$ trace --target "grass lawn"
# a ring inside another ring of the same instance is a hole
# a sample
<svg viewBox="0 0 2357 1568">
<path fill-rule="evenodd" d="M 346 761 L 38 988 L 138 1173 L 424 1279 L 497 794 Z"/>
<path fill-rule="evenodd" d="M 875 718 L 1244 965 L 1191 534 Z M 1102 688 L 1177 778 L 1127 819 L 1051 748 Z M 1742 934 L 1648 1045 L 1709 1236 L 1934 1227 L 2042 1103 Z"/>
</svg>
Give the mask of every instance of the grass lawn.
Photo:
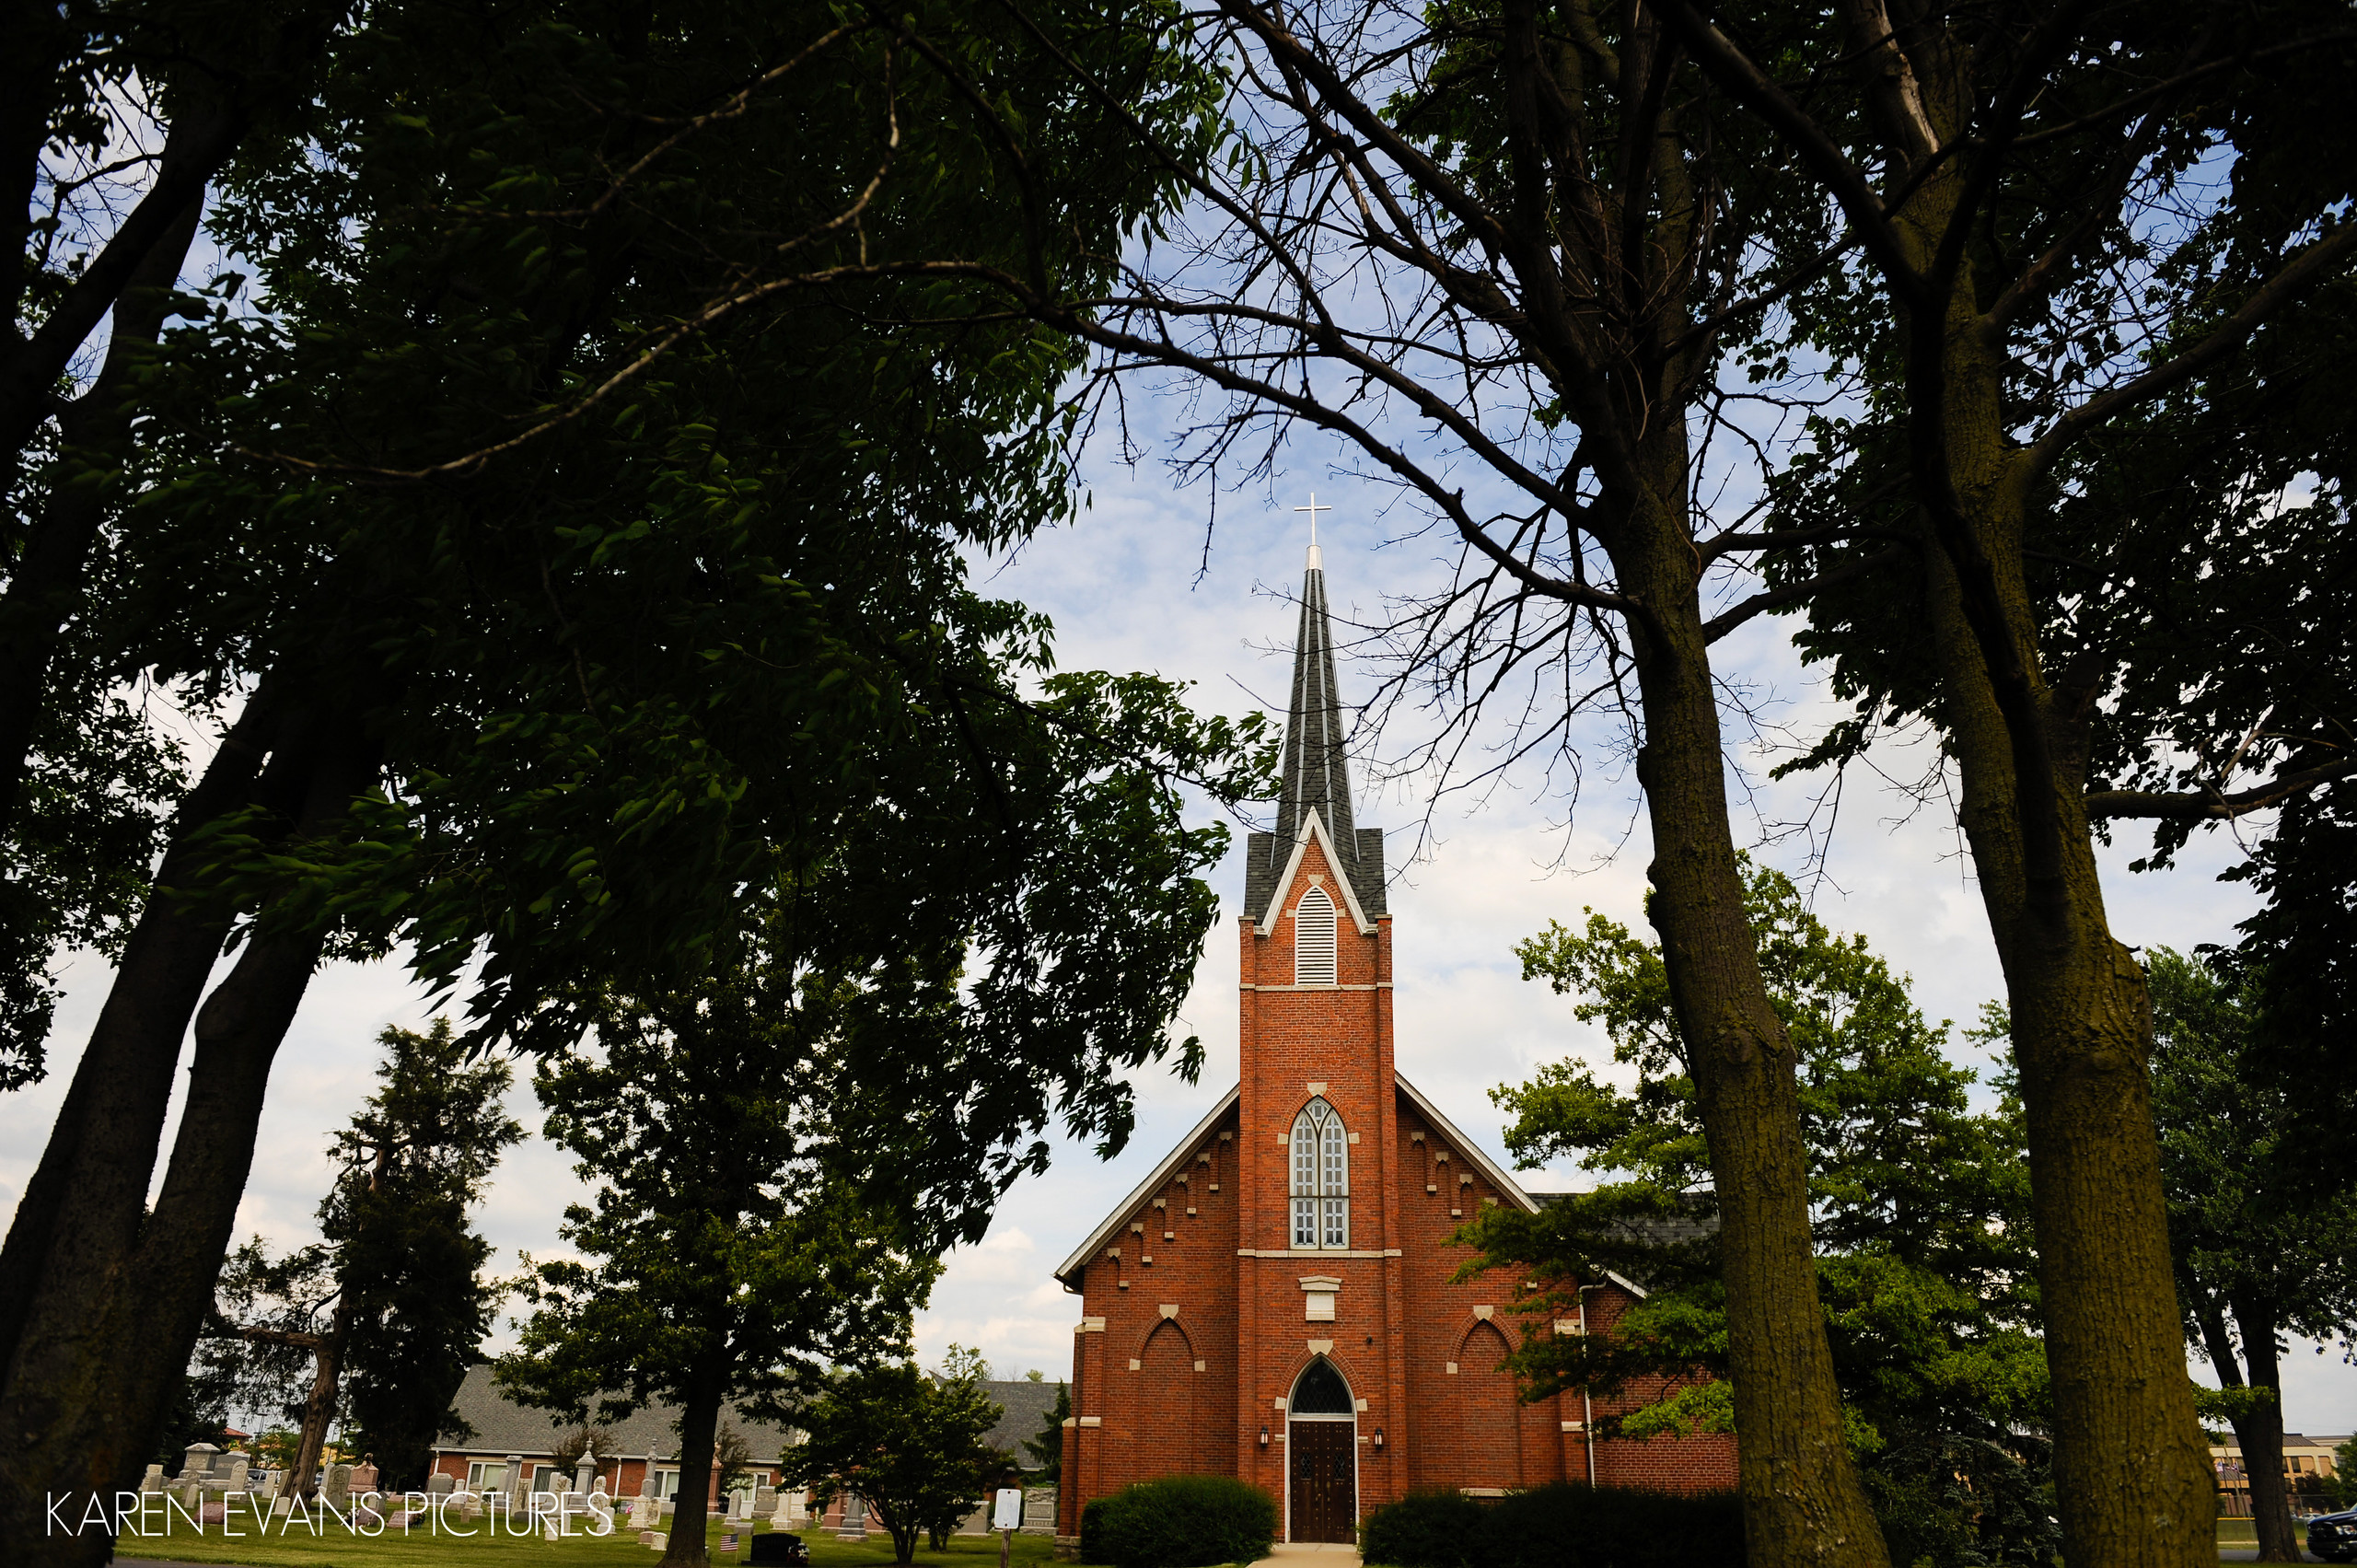
<svg viewBox="0 0 2357 1568">
<path fill-rule="evenodd" d="M 316 1538 L 298 1527 L 292 1535 L 259 1536 L 247 1522 L 241 1538 L 223 1538 L 215 1525 L 202 1538 L 183 1527 L 169 1536 L 125 1537 L 116 1546 L 121 1559 L 160 1559 L 189 1562 L 259 1565 L 262 1568 L 618 1568 L 624 1564 L 658 1562 L 658 1556 L 623 1528 L 604 1539 L 578 1539 L 552 1542 L 536 1536 L 493 1536 L 488 1529 L 470 1539 L 413 1530 L 405 1539 L 393 1529 L 375 1538 L 350 1535 L 331 1522 L 329 1534 Z M 813 1568 L 887 1568 L 893 1562 L 890 1537 L 876 1530 L 863 1542 L 838 1540 L 831 1533 L 807 1532 Z M 928 1568 L 995 1568 L 1000 1542 L 996 1537 L 954 1537 L 947 1551 L 935 1554 L 920 1546 L 914 1562 Z M 1048 1537 L 1016 1535 L 1013 1546 L 1014 1563 L 1037 1568 L 1051 1560 L 1052 1543 Z M 707 1531 L 715 1564 L 741 1562 L 749 1532 L 739 1533 L 739 1552 L 730 1557 L 718 1551 L 723 1527 L 715 1521 Z"/>
</svg>

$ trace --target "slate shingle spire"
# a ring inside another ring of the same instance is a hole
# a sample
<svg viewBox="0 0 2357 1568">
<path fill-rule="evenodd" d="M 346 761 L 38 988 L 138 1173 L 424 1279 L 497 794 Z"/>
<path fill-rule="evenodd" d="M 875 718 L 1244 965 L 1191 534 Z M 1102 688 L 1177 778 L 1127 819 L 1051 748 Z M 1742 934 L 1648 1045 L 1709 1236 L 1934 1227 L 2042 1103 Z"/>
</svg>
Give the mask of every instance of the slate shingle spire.
<svg viewBox="0 0 2357 1568">
<path fill-rule="evenodd" d="M 1275 836 L 1289 848 L 1303 828 L 1306 813 L 1313 807 L 1345 854 L 1352 854 L 1353 826 L 1351 792 L 1344 746 L 1346 728 L 1337 685 L 1331 633 L 1322 570 L 1314 545 L 1303 587 Z"/>
<path fill-rule="evenodd" d="M 1274 833 L 1249 835 L 1245 913 L 1261 922 L 1312 809 L 1326 829 L 1363 910 L 1371 918 L 1383 912 L 1382 830 L 1356 829 L 1344 742 L 1347 727 L 1337 682 L 1333 644 L 1320 552 L 1314 541 L 1307 551 L 1290 703 L 1283 753 L 1282 784 Z"/>
</svg>

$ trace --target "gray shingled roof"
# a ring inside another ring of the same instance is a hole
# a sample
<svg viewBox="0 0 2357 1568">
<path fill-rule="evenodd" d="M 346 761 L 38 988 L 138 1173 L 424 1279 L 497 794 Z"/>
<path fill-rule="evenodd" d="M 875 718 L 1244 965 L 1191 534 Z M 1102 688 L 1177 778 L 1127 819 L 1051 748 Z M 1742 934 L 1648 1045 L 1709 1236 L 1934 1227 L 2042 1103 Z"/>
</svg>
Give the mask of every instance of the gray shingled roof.
<svg viewBox="0 0 2357 1568">
<path fill-rule="evenodd" d="M 439 1446 L 445 1451 L 531 1458 L 549 1455 L 575 1425 L 545 1411 L 517 1403 L 494 1385 L 490 1365 L 478 1365 L 470 1370 L 453 1403 L 459 1416 L 473 1428 L 475 1436 L 464 1440 L 444 1439 Z M 678 1458 L 677 1407 L 653 1405 L 610 1426 L 612 1448 L 622 1458 Z M 727 1416 L 752 1448 L 754 1462 L 776 1462 L 787 1442 L 784 1429 L 732 1411 Z"/>
<path fill-rule="evenodd" d="M 574 1427 L 571 1423 L 553 1420 L 551 1412 L 515 1402 L 494 1385 L 492 1366 L 480 1364 L 470 1370 L 453 1403 L 459 1415 L 473 1428 L 476 1435 L 464 1441 L 444 1439 L 442 1450 L 500 1457 L 512 1454 L 528 1458 L 547 1456 Z M 1013 1453 L 1025 1469 L 1038 1468 L 1021 1443 L 1037 1435 L 1054 1405 L 1059 1384 L 1027 1380 L 988 1381 L 984 1387 L 1004 1413 L 984 1440 L 992 1446 Z M 611 1448 L 622 1458 L 654 1457 L 677 1458 L 677 1407 L 649 1407 L 611 1426 Z M 755 1463 L 775 1463 L 786 1441 L 784 1429 L 751 1419 L 737 1411 L 728 1417 L 752 1447 Z"/>
<path fill-rule="evenodd" d="M 1387 912 L 1381 830 L 1356 828 L 1344 742 L 1346 731 L 1336 676 L 1333 643 L 1322 570 L 1314 564 L 1306 571 L 1289 712 L 1283 746 L 1281 790 L 1274 831 L 1248 836 L 1245 913 L 1257 922 L 1264 917 L 1310 810 L 1315 809 L 1334 842 L 1340 867 L 1370 921 Z"/>
<path fill-rule="evenodd" d="M 984 1386 L 991 1397 L 1004 1408 L 1002 1419 L 983 1439 L 988 1445 L 1012 1454 L 1023 1469 L 1040 1468 L 1021 1444 L 1037 1436 L 1055 1405 L 1059 1383 L 1055 1381 L 1034 1382 L 1028 1380 L 989 1380 Z"/>
</svg>

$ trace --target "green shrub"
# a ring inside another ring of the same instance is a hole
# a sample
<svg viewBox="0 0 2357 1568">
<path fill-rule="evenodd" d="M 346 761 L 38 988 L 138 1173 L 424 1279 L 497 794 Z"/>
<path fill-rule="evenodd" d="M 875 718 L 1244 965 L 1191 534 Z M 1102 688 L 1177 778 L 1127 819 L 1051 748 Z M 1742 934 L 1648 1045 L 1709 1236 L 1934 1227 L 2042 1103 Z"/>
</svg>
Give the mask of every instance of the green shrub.
<svg viewBox="0 0 2357 1568">
<path fill-rule="evenodd" d="M 1118 1568 L 1202 1568 L 1227 1562 L 1249 1563 L 1269 1554 L 1279 1527 L 1275 1502 L 1259 1489 L 1227 1477 L 1181 1476 L 1132 1485 L 1115 1494 L 1091 1502 L 1083 1511 L 1081 1553 L 1084 1562 L 1114 1564 Z"/>
<path fill-rule="evenodd" d="M 1635 1490 L 1559 1483 L 1517 1493 L 1487 1504 L 1454 1493 L 1420 1493 L 1375 1511 L 1362 1526 L 1362 1554 L 1366 1562 L 1392 1568 L 1744 1568 L 1744 1542 L 1739 1503 L 1733 1493 L 1678 1495 Z"/>
<path fill-rule="evenodd" d="M 1117 1500 L 1109 1496 L 1096 1499 L 1086 1504 L 1082 1512 L 1080 1537 L 1078 1545 L 1079 1562 L 1084 1564 L 1104 1564 L 1111 1560 L 1107 1556 L 1104 1537 L 1104 1524 L 1108 1512 Z"/>
<path fill-rule="evenodd" d="M 1484 1504 L 1455 1490 L 1414 1493 L 1400 1501 L 1374 1510 L 1360 1525 L 1360 1551 L 1364 1562 L 1401 1568 L 1473 1568 L 1473 1543 L 1487 1527 L 1489 1511 Z"/>
</svg>

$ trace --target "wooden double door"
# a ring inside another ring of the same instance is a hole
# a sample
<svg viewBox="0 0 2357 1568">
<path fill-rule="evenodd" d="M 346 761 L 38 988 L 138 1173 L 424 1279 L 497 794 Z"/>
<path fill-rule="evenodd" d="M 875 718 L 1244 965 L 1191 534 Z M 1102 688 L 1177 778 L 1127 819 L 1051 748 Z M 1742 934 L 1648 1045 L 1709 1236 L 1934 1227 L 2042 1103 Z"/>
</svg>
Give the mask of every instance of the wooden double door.
<svg viewBox="0 0 2357 1568">
<path fill-rule="evenodd" d="M 1354 1543 L 1356 1515 L 1355 1481 L 1355 1422 L 1342 1421 L 1295 1421 L 1290 1423 L 1290 1537 L 1291 1541 Z"/>
</svg>

